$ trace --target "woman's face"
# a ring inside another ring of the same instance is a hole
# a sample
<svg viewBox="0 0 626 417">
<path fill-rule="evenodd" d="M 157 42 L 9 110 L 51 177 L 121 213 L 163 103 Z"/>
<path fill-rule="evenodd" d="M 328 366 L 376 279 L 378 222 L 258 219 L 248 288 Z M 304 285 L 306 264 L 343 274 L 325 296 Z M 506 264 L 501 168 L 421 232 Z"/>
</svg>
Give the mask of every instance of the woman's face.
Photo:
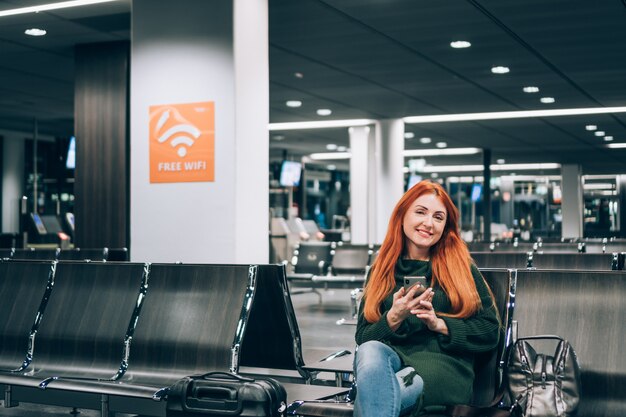
<svg viewBox="0 0 626 417">
<path fill-rule="evenodd" d="M 404 216 L 403 221 L 403 231 L 406 237 L 405 242 L 406 247 L 409 257 L 413 259 L 428 259 L 429 249 L 439 241 L 445 228 L 447 216 L 447 210 L 443 204 L 436 195 L 428 193 L 418 197 L 412 204 Z"/>
</svg>

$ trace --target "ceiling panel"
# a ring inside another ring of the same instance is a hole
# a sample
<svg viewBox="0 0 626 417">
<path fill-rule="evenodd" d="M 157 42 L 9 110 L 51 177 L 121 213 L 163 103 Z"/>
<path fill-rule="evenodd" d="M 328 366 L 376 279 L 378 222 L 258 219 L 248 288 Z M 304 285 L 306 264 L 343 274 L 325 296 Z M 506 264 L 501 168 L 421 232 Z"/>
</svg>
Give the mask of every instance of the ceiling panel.
<svg viewBox="0 0 626 417">
<path fill-rule="evenodd" d="M 626 31 L 624 2 L 616 1 L 590 2 L 586 0 L 507 0 L 426 1 L 422 0 L 269 0 L 270 80 L 270 122 L 363 118 L 386 119 L 413 115 L 626 105 Z M 32 130 L 33 118 L 41 119 L 40 130 L 61 137 L 72 133 L 73 117 L 74 48 L 76 44 L 130 39 L 130 0 L 124 0 L 91 6 L 0 18 L 0 128 Z M 607 150 L 605 140 L 584 129 L 585 124 L 595 124 L 613 138 L 614 143 L 626 142 L 626 114 L 450 123 L 406 124 L 406 130 L 416 135 L 404 143 L 407 149 L 431 149 L 437 141 L 446 141 L 449 147 L 474 147 L 490 149 L 493 157 L 513 162 L 553 162 L 582 164 L 584 173 L 625 173 L 625 150 Z M 328 143 L 349 147 L 348 129 L 269 132 L 272 158 L 298 158 L 313 152 L 325 152 Z M 0 0 L 0 10 L 45 3 L 49 0 Z M 30 38 L 22 34 L 25 28 L 42 25 L 50 34 L 43 38 Z M 449 41 L 461 39 L 472 41 L 472 48 L 457 50 L 450 48 Z M 508 65 L 511 73 L 495 76 L 489 69 L 494 65 Z M 538 94 L 526 94 L 521 89 L 529 84 L 541 88 Z M 285 107 L 286 100 L 302 100 L 302 108 Z M 317 108 L 330 108 L 333 114 L 326 117 L 316 115 Z M 542 96 L 555 97 L 554 104 L 539 103 Z M 426 146 L 418 141 L 425 135 L 434 141 Z M 455 158 L 448 163 L 463 163 L 464 158 Z M 345 161 L 336 166 L 346 168 Z"/>
</svg>

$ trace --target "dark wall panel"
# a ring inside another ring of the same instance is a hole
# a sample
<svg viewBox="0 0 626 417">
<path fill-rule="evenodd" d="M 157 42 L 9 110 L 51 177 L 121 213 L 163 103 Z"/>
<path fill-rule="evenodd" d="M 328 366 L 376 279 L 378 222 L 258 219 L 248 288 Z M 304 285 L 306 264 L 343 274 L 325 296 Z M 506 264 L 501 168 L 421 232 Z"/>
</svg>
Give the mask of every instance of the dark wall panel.
<svg viewBox="0 0 626 417">
<path fill-rule="evenodd" d="M 76 148 L 75 201 L 75 213 L 76 221 L 75 244 L 80 247 L 128 247 L 129 180 L 128 145 L 128 108 L 129 42 L 108 43 L 83 45 L 76 46 L 75 79 L 75 126 Z"/>
</svg>

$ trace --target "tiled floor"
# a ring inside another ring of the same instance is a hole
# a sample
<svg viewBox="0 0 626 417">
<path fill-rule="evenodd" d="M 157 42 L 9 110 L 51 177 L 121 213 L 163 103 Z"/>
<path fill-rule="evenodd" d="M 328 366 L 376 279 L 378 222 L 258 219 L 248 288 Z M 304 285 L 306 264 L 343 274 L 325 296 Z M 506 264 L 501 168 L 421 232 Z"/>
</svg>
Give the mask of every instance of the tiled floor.
<svg viewBox="0 0 626 417">
<path fill-rule="evenodd" d="M 350 289 L 320 291 L 323 297 L 320 305 L 318 295 L 311 293 L 294 295 L 292 299 L 301 333 L 305 362 L 310 363 L 321 358 L 324 354 L 343 349 L 354 350 L 354 326 L 337 326 L 336 321 L 342 318 L 348 318 L 350 314 Z M 59 407 L 44 406 L 33 404 L 22 403 L 19 407 L 5 408 L 0 403 L 0 416 L 15 417 L 72 417 L 71 409 Z M 79 417 L 99 417 L 99 411 L 80 409 Z M 130 417 L 126 414 L 117 414 L 117 417 Z"/>
</svg>

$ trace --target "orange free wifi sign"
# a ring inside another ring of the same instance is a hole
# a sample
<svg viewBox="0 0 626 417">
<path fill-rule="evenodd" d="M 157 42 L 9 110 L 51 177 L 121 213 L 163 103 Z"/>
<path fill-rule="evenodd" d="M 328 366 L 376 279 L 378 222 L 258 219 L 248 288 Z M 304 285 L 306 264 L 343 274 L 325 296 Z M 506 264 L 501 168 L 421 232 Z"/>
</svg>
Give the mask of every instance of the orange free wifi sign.
<svg viewBox="0 0 626 417">
<path fill-rule="evenodd" d="M 214 143 L 215 137 L 214 102 L 189 103 L 149 106 L 149 116 L 150 182 L 155 183 L 214 181 Z"/>
</svg>

